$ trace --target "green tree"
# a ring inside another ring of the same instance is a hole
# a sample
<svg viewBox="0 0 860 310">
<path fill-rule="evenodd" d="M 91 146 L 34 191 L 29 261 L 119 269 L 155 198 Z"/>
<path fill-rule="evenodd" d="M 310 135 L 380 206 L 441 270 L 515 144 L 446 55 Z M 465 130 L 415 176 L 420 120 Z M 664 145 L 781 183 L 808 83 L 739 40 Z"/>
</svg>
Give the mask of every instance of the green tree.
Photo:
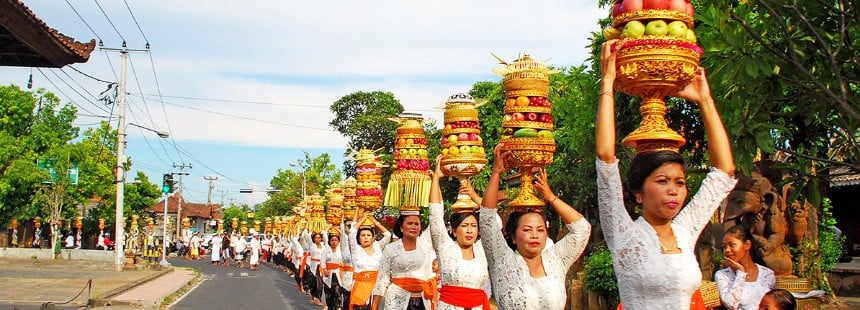
<svg viewBox="0 0 860 310">
<path fill-rule="evenodd" d="M 352 149 L 356 151 L 365 148 L 375 150 L 380 149 L 390 152 L 394 145 L 394 134 L 397 127 L 396 123 L 387 120 L 404 112 L 402 105 L 391 92 L 374 91 L 370 92 L 357 91 L 339 99 L 331 105 L 330 110 L 336 115 L 329 124 L 349 140 L 345 155 L 349 155 Z M 345 160 L 343 172 L 348 175 L 355 175 L 355 167 L 352 161 Z M 390 163 L 392 158 L 382 158 Z"/>
<path fill-rule="evenodd" d="M 306 191 L 308 195 L 319 194 L 324 196 L 326 189 L 332 184 L 339 184 L 342 180 L 342 174 L 331 161 L 331 155 L 323 153 L 316 157 L 312 157 L 309 153 L 305 152 L 305 159 L 299 160 L 298 165 L 303 171 L 296 171 L 288 169 L 279 169 L 270 182 L 270 188 L 277 190 L 270 194 L 268 199 L 257 207 L 256 218 L 262 218 L 273 216 L 292 215 L 294 207 L 302 201 L 302 183 L 304 178 L 306 185 Z"/>
</svg>

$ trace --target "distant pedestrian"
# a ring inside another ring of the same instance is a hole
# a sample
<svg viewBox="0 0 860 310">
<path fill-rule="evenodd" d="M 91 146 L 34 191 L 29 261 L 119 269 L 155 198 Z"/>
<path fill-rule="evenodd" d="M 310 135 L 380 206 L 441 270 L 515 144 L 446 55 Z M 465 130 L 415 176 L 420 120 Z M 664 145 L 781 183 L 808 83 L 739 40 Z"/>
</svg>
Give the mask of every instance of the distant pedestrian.
<svg viewBox="0 0 860 310">
<path fill-rule="evenodd" d="M 198 232 L 195 232 L 190 241 L 190 253 L 191 259 L 196 259 L 194 260 L 200 259 L 199 253 L 202 240 L 200 237 Z"/>
<path fill-rule="evenodd" d="M 221 260 L 221 255 L 222 239 L 219 234 L 214 234 L 210 241 L 211 245 L 210 250 L 211 251 L 210 258 L 212 266 L 217 266 Z"/>
<path fill-rule="evenodd" d="M 242 268 L 244 268 L 244 255 L 247 244 L 242 236 L 238 236 L 236 241 L 235 244 L 235 258 L 237 262 L 237 267 L 241 269 Z"/>
<path fill-rule="evenodd" d="M 258 233 L 254 233 L 251 240 L 250 245 L 250 255 L 249 259 L 250 263 L 250 269 L 253 271 L 257 269 L 259 262 L 262 248 L 261 247 L 260 237 Z"/>
</svg>

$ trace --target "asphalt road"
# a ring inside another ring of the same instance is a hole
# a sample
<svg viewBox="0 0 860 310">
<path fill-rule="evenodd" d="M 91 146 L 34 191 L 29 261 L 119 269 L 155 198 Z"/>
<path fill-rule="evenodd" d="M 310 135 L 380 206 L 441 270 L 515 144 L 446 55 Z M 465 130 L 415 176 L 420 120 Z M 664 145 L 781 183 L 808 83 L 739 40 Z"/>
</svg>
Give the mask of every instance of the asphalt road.
<svg viewBox="0 0 860 310">
<path fill-rule="evenodd" d="M 314 306 L 304 294 L 299 292 L 294 279 L 287 273 L 263 263 L 256 271 L 251 271 L 246 263 L 243 270 L 236 267 L 211 266 L 208 255 L 201 260 L 170 259 L 174 266 L 197 268 L 206 278 L 197 286 L 168 308 L 172 310 L 197 309 L 253 309 L 257 310 L 272 309 L 302 310 L 307 309 L 322 309 L 322 306 Z"/>
</svg>

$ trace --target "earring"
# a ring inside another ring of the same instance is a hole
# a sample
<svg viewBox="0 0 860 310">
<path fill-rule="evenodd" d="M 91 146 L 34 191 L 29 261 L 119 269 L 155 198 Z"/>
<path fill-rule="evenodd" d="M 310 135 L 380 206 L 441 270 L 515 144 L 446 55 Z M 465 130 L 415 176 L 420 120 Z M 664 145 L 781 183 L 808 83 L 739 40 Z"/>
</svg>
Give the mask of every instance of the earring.
<svg viewBox="0 0 860 310">
<path fill-rule="evenodd" d="M 642 199 L 638 197 L 636 199 L 636 203 L 638 204 L 642 204 Z"/>
</svg>

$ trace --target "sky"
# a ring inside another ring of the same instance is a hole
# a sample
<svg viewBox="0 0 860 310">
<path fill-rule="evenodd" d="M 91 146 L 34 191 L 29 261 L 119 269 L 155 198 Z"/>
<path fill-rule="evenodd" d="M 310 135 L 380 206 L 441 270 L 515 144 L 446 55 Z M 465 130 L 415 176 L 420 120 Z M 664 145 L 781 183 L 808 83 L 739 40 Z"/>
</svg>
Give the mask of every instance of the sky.
<svg viewBox="0 0 860 310">
<path fill-rule="evenodd" d="M 165 172 L 179 172 L 184 164 L 183 195 L 192 202 L 206 202 L 210 188 L 206 176 L 214 176 L 212 202 L 254 205 L 266 199 L 265 190 L 278 169 L 301 169 L 290 166 L 309 152 L 313 157 L 327 152 L 340 169 L 347 140 L 327 124 L 334 118 L 328 107 L 341 97 L 357 91 L 390 91 L 408 111 L 421 113 L 441 127 L 442 111 L 438 109 L 449 95 L 468 91 L 476 81 L 501 80 L 490 71 L 499 65 L 490 52 L 510 62 L 523 52 L 557 67 L 578 66 L 587 59 L 590 33 L 600 30 L 597 21 L 608 14 L 594 1 L 414 1 L 310 1 L 112 0 L 22 0 L 47 25 L 81 42 L 102 41 L 105 48 L 120 48 L 125 40 L 128 52 L 126 118 L 129 123 L 171 134 L 162 140 L 153 132 L 129 125 L 127 155 L 132 159 L 131 176 L 142 170 L 156 184 Z M 31 74 L 34 88 L 45 88 L 80 108 L 76 125 L 87 129 L 106 119 L 117 125 L 118 107 L 104 105 L 96 99 L 107 85 L 99 80 L 114 82 L 121 80 L 121 53 L 96 47 L 88 61 L 60 69 L 5 67 L 0 71 L 0 84 L 25 87 Z M 239 189 L 254 189 L 252 194 L 239 194 Z"/>
</svg>

